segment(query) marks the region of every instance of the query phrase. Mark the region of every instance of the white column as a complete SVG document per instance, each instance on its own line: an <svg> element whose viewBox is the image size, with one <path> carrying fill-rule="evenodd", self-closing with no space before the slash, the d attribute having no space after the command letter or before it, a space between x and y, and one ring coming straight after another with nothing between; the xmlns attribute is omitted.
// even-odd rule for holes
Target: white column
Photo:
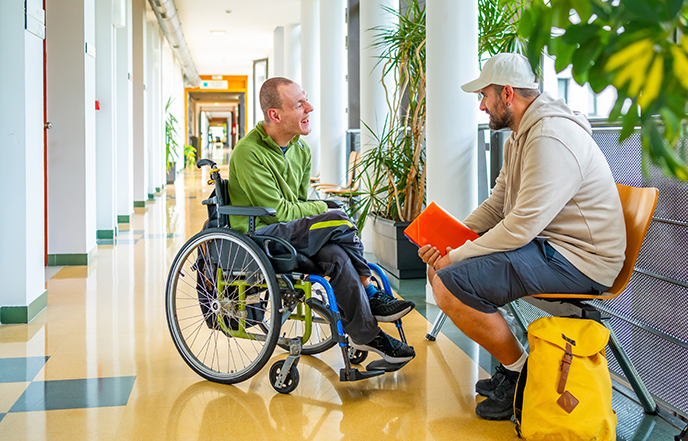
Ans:
<svg viewBox="0 0 688 441"><path fill-rule="evenodd" d="M58 3L47 2L47 93L48 120L54 125L48 134L48 245L49 265L77 264L84 265L90 261L90 254L96 250L96 205L95 104L95 0L71 0Z"/></svg>
<svg viewBox="0 0 688 441"><path fill-rule="evenodd" d="M284 76L300 84L301 82L301 27L298 23L284 26Z"/></svg>
<svg viewBox="0 0 688 441"><path fill-rule="evenodd" d="M32 20L39 33L42 28L42 3L28 1L25 19L25 2L4 2L0 3L0 57L5 67L0 69L0 143L2 147L4 167L0 177L0 206L3 213L0 218L0 278L3 282L0 291L0 323L26 323L45 307L47 298L44 281L44 189L43 70L43 37L25 30L25 20Z"/></svg>
<svg viewBox="0 0 688 441"><path fill-rule="evenodd" d="M165 178L162 173L161 166L164 161L164 151L161 147L160 139L158 135L162 129L159 117L161 111L159 103L159 57L160 53L157 21L147 21L145 25L146 35L146 46L145 67L144 71L146 76L146 117L147 123L145 127L148 162L147 196L149 200L153 200L155 195L160 189Z"/></svg>
<svg viewBox="0 0 688 441"><path fill-rule="evenodd" d="M386 118L389 112L384 88L381 83L383 72L383 65L378 57L383 54L381 49L374 47L375 41L375 35L379 32L371 29L378 27L390 27L394 24L395 16L383 8L384 7L398 9L398 1L390 0L370 0L359 3L360 31L360 116L362 121L361 128L361 150L363 155L375 146L375 138L373 134L381 136ZM372 249L372 227L368 226L362 230L362 241L366 249ZM391 85L394 81L389 74L385 84ZM372 132L365 127L371 128Z"/></svg>
<svg viewBox="0 0 688 441"><path fill-rule="evenodd" d="M278 26L273 32L273 55L270 63L272 66L272 76L277 77L282 77L285 75L284 62L285 58L284 49L284 26Z"/></svg>
<svg viewBox="0 0 688 441"><path fill-rule="evenodd" d="M132 0L133 69L132 75L133 87L133 196L135 207L144 207L147 199L148 165L147 144L145 134L147 119L146 109L145 70L145 51L146 37L145 0Z"/></svg>
<svg viewBox="0 0 688 441"><path fill-rule="evenodd" d="M347 125L346 118L346 95L345 4L345 0L327 0L320 3L320 59L321 85L320 89L321 109L320 115L321 119L321 155L320 159L321 181L341 185L345 183L347 164L346 155L345 134Z"/></svg>
<svg viewBox="0 0 688 441"><path fill-rule="evenodd" d="M109 239L114 238L117 233L116 196L117 187L116 164L116 124L117 109L116 102L115 29L113 25L113 0L96 0L96 46L98 50L98 55L96 59L96 98L99 103L100 110L96 110L96 168L97 178L95 182L96 188L96 225L98 238Z"/></svg>
<svg viewBox="0 0 688 441"><path fill-rule="evenodd" d="M310 116L311 133L305 139L311 149L312 161L311 175L316 176L320 171L320 65L319 58L320 52L319 0L301 0L301 73L302 77L301 86L308 95L309 101L314 108Z"/></svg>
<svg viewBox="0 0 688 441"><path fill-rule="evenodd" d="M116 152L117 160L117 215L118 223L130 224L133 208L133 83L131 79L132 71L132 13L131 2L122 0L123 17L120 16L116 31L116 66L117 132L116 136L117 144Z"/></svg>
<svg viewBox="0 0 688 441"><path fill-rule="evenodd" d="M478 102L475 94L464 93L459 86L476 78L479 74L478 67L477 39L478 31L477 19L478 13L477 0L458 2L454 0L436 0L428 3L426 20L427 40L427 200L436 202L460 219L465 218L477 205L477 128L476 109ZM427 300L435 303L430 293Z"/></svg>

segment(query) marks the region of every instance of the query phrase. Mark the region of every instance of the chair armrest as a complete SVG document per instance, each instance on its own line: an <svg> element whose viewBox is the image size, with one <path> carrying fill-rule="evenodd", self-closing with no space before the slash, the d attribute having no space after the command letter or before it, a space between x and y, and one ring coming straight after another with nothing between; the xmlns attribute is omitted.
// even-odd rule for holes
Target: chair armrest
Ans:
<svg viewBox="0 0 688 441"><path fill-rule="evenodd" d="M314 202L321 201L326 203L328 209L331 209L342 208L344 205L342 201L329 199L312 199L314 200L309 200L309 202Z"/></svg>
<svg viewBox="0 0 688 441"><path fill-rule="evenodd" d="M264 207L236 206L220 206L219 209L219 213L224 215L243 216L271 216L271 217L276 215L276 211L274 208Z"/></svg>

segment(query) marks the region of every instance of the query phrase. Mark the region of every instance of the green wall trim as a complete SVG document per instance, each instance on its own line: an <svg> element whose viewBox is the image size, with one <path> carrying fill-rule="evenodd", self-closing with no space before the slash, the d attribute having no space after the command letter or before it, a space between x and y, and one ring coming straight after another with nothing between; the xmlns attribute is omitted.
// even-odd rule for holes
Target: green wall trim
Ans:
<svg viewBox="0 0 688 441"><path fill-rule="evenodd" d="M155 194L150 193L149 192L148 197L149 202L150 200L154 200L155 198Z"/></svg>
<svg viewBox="0 0 688 441"><path fill-rule="evenodd" d="M130 223L130 216L128 215L118 215L117 218L117 222L126 224Z"/></svg>
<svg viewBox="0 0 688 441"><path fill-rule="evenodd" d="M97 239L114 239L117 233L116 234L116 229L112 230L97 230Z"/></svg>
<svg viewBox="0 0 688 441"><path fill-rule="evenodd" d="M161 187L156 187L155 189L156 193L160 193L161 191Z"/></svg>
<svg viewBox="0 0 688 441"><path fill-rule="evenodd" d="M47 291L45 291L28 306L8 306L0 307L0 321L3 324L27 324L40 312L47 307Z"/></svg>
<svg viewBox="0 0 688 441"><path fill-rule="evenodd" d="M140 208L145 207L146 202L144 201L134 201L134 208Z"/></svg>
<svg viewBox="0 0 688 441"><path fill-rule="evenodd" d="M88 265L89 261L89 253L82 254L48 254L48 266L81 266Z"/></svg>

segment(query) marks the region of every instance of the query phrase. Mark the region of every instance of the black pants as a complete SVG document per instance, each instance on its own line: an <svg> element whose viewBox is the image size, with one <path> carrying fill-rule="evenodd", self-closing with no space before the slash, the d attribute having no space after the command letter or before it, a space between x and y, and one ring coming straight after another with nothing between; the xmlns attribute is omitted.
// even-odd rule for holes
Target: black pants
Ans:
<svg viewBox="0 0 688 441"><path fill-rule="evenodd" d="M334 210L319 215L271 225L259 229L255 234L279 237L288 241L300 253L310 258L322 268L324 276L329 277L341 315L344 329L351 339L358 344L367 344L377 335L379 328L371 312L368 297L359 276L369 277L371 273L363 254L364 248L357 235L357 228L344 212Z"/></svg>

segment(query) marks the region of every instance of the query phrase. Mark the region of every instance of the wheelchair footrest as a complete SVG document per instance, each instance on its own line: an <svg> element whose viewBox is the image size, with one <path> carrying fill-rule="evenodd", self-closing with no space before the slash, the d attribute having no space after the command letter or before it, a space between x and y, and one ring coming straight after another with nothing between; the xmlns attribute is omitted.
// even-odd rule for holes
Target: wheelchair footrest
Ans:
<svg viewBox="0 0 688 441"><path fill-rule="evenodd" d="M390 372L394 372L400 369L406 365L411 360L401 363L389 363L383 359L379 359L373 361L366 366L367 371L377 371Z"/></svg>
<svg viewBox="0 0 688 441"><path fill-rule="evenodd" d="M355 368L349 369L347 379L347 372L343 367L340 371L340 381L357 381L382 375L386 372L381 370L380 371L370 370L364 371L362 372Z"/></svg>

